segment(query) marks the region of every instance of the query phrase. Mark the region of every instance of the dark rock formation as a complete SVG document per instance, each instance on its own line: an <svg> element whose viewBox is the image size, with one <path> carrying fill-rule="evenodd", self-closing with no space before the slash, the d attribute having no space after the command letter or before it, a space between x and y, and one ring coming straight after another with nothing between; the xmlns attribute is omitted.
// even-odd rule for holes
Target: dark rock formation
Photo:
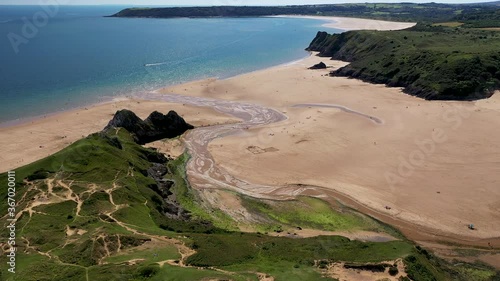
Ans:
<svg viewBox="0 0 500 281"><path fill-rule="evenodd" d="M170 189L174 186L175 182L163 178L168 172L168 170L164 164L154 163L153 166L148 169L148 176L155 180L156 184L150 185L149 187L162 197L164 201L162 205L158 207L158 210L166 216L170 218L175 219L188 220L190 217L190 213L183 209L177 201L175 196Z"/></svg>
<svg viewBox="0 0 500 281"><path fill-rule="evenodd" d="M100 134L112 146L122 149L122 145L117 137L110 137L106 132L111 129L120 128L124 128L133 136L136 143L143 144L166 138L171 138L176 137L182 134L186 131L195 127L187 123L174 110L165 115L156 111L150 114L145 120L141 120L135 113L129 110L121 110L116 112L113 118ZM139 172L153 179L154 183L149 184L148 187L157 193L163 200L158 199L156 209L169 218L175 219L188 220L191 215L179 205L174 194L170 189L176 184L173 181L163 178L168 173L167 164L170 159L153 149L148 149L143 152L143 157L151 163L151 167L146 170L140 170Z"/></svg>
<svg viewBox="0 0 500 281"><path fill-rule="evenodd" d="M308 68L311 69L326 69L327 67L325 63L321 62L319 63L314 65Z"/></svg>
<svg viewBox="0 0 500 281"><path fill-rule="evenodd" d="M104 130L121 127L125 129L134 135L135 141L139 144L143 144L166 138L171 138L176 137L182 134L186 131L195 127L185 122L186 121L174 111L171 111L165 115L156 111L150 114L148 118L143 121L133 112L129 110L121 110L116 112L113 118L105 128Z"/></svg>

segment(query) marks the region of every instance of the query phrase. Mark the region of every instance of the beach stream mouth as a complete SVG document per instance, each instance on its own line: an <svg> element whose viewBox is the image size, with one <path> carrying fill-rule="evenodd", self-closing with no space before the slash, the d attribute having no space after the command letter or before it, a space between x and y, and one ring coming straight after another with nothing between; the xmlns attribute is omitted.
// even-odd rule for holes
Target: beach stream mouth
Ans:
<svg viewBox="0 0 500 281"><path fill-rule="evenodd" d="M443 239L457 243L474 245L482 242L468 237L448 233L421 225L417 225L386 213L369 207L335 188L292 183L282 186L276 186L257 184L235 177L221 167L216 164L208 148L209 143L215 139L242 133L252 127L266 125L287 120L287 116L277 110L256 104L235 101L221 100L172 94L144 93L137 98L212 108L217 111L241 119L240 123L216 125L196 128L186 133L182 138L190 157L186 167L187 176L191 187L199 191L220 189L229 190L255 198L277 200L291 200L300 195L320 198L333 204L339 200L344 204L361 212L398 228L410 239L417 241L438 241L435 239ZM383 120L339 105L310 103L294 105L293 107L318 107L333 108L365 118L377 125L385 124Z"/></svg>
<svg viewBox="0 0 500 281"><path fill-rule="evenodd" d="M189 181L192 186L197 189L229 189L255 198L286 200L314 190L318 191L321 187L301 185L273 186L256 184L237 178L217 165L208 149L209 143L215 139L240 133L251 127L266 125L283 121L287 119L286 115L274 109L264 107L260 105L235 101L221 100L172 94L145 93L139 97L148 100L158 100L169 102L186 104L194 106L209 107L228 115L241 119L240 123L217 125L197 128L184 135L183 140L191 158L188 162L186 168ZM350 114L354 114L368 119L377 124L383 124L382 119L361 113L340 105L324 104L295 104L293 107L315 107L336 108Z"/></svg>
<svg viewBox="0 0 500 281"><path fill-rule="evenodd" d="M172 94L146 93L141 95L137 98L204 107L209 107L219 112L241 119L240 123L216 125L196 128L186 133L182 139L189 154L190 158L186 166L187 177L191 187L199 191L201 196L204 190L215 190L220 189L229 190L255 198L277 200L291 200L299 196L306 196L320 198L336 205L339 200L353 208L362 209L364 213L370 212L370 214L382 219L383 215L374 210L368 208L352 198L331 188L295 183L279 186L256 184L236 177L217 164L208 149L209 143L215 139L242 133L252 127L267 125L287 120L287 116L279 111L256 104L235 101L221 100ZM298 104L293 107L323 107L339 109L349 114L356 114L377 124L382 124L383 120L347 108L341 105L323 104ZM365 239L375 242L379 239L376 235ZM390 221L387 217L385 221Z"/></svg>
<svg viewBox="0 0 500 281"><path fill-rule="evenodd" d="M287 192L281 192L285 187L254 184L244 180L235 177L216 164L208 149L209 143L215 139L236 134L241 133L251 127L270 124L286 120L287 116L273 109L254 104L232 101L220 100L171 94L162 94L148 93L140 96L140 98L148 100L158 100L169 102L186 104L195 106L210 107L222 113L241 119L241 122L233 124L226 124L203 127L199 127L186 133L183 138L186 147L190 155L190 159L187 164L186 168L189 182L194 189L225 189L232 190L247 195L258 198L275 199L279 199L283 200L290 199L300 194L303 188L299 188L299 190L290 190L290 186L286 188Z"/></svg>

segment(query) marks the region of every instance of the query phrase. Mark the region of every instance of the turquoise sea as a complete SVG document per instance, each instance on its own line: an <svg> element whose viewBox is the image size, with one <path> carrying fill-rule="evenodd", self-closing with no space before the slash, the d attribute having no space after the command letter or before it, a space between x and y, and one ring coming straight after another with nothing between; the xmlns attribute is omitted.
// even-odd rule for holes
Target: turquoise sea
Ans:
<svg viewBox="0 0 500 281"><path fill-rule="evenodd" d="M209 77L224 78L300 59L308 55L304 50L320 29L335 32L341 31L322 27L322 21L306 19L274 18L146 19L105 18L125 7L116 6L68 6L56 7L28 6L0 6L0 123L68 109L116 97L150 91L173 84Z"/></svg>

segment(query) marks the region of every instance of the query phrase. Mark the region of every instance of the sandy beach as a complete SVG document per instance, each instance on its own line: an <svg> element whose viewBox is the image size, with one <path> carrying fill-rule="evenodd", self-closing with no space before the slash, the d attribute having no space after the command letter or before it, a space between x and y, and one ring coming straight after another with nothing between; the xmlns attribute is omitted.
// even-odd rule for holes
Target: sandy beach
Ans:
<svg viewBox="0 0 500 281"><path fill-rule="evenodd" d="M340 29L345 30L377 30L381 31L388 30L396 30L405 29L413 26L417 23L403 22L394 22L378 20L364 19L343 17L321 16L311 16L289 15L282 16L276 16L274 17L293 18L300 18L320 20L326 22L322 26L330 28Z"/></svg>
<svg viewBox="0 0 500 281"><path fill-rule="evenodd" d="M491 99L474 102L455 102L427 101L404 94L400 89L371 84L352 79L326 77L329 71L347 64L312 55L302 61L250 73L224 80L210 79L192 82L163 89L159 92L252 103L275 109L285 114L289 119L274 124L250 128L241 134L217 139L210 144L209 149L218 164L233 175L251 182L272 185L305 184L323 187L344 195L369 208L394 219L415 225L415 229L422 227L447 235L454 235L475 241L491 240L499 248L500 218L500 168L499 157L500 95L496 94ZM165 102L127 99L56 114L11 127L0 128L1 139L0 171L4 172L32 162L56 152L82 137L102 129L118 109L129 108L143 118L155 109L164 113L174 109L190 123L197 126L236 122L235 118L226 116L212 109ZM409 23L394 23L356 19L330 18L335 21L331 27L346 29L374 29L387 30L408 27ZM306 68L321 61L325 62L329 68L325 70L310 70ZM472 222L478 229L472 232L466 226Z"/></svg>
<svg viewBox="0 0 500 281"><path fill-rule="evenodd" d="M440 234L454 235L474 240L498 237L500 217L500 192L497 187L500 180L500 167L497 160L500 153L500 145L495 141L499 136L494 128L500 124L500 98L498 94L487 100L468 102L427 101L404 94L400 89L365 83L354 79L325 77L329 70L308 70L307 67L322 61L332 68L340 67L346 63L312 56L295 64L277 67L224 80L213 79L198 81L164 89L163 93L188 93L196 96L255 103L275 108L288 116L287 121L250 129L239 135L215 140L208 146L217 163L232 174L252 182L275 185L305 184L330 188L348 196L368 207L400 220L431 229ZM328 105L338 105L366 115L354 114ZM471 222L479 228L473 232L466 227ZM380 124L365 116L369 116L382 120ZM317 104L317 106L295 106L301 104Z"/></svg>

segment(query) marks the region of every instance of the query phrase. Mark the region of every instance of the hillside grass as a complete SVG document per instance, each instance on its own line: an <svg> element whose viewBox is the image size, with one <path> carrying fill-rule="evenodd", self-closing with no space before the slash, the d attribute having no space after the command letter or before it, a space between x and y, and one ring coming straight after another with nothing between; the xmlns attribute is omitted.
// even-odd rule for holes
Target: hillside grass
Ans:
<svg viewBox="0 0 500 281"><path fill-rule="evenodd" d="M294 233L299 228L303 228L328 231L343 231L347 232L366 231L380 232L389 234L396 238L405 239L402 235L394 229L367 216L353 210L343 205L338 201L335 207L321 199L303 196L299 196L294 200L281 201L256 199L246 196L240 196L244 207L251 212L267 219L267 223L263 222L254 226L262 232L273 232L278 231Z"/></svg>

